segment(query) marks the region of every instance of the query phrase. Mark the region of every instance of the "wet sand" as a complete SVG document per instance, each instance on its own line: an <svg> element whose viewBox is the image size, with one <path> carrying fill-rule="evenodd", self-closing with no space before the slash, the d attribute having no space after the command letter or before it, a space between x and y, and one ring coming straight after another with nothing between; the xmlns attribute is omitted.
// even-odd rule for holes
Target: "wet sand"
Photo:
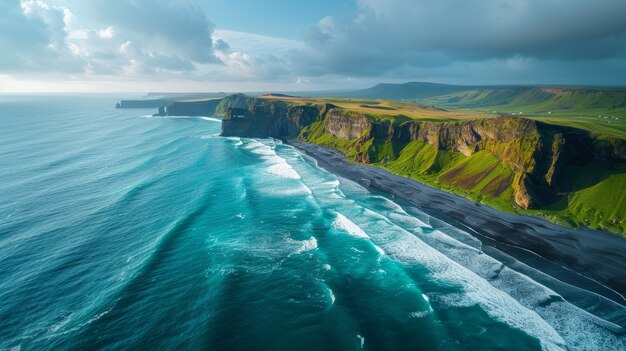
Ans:
<svg viewBox="0 0 626 351"><path fill-rule="evenodd" d="M334 174L354 181L372 190L387 193L398 202L404 202L444 222L464 230L482 242L484 252L504 262L509 261L513 265L518 261L533 268L524 273L552 289L569 301L598 315L603 315L623 328L626 324L626 238L609 232L586 229L572 229L557 225L539 217L523 216L502 212L487 206L477 204L467 199L389 172L382 168L344 161L344 156L340 152L292 139L289 143L317 160L319 166Z"/></svg>

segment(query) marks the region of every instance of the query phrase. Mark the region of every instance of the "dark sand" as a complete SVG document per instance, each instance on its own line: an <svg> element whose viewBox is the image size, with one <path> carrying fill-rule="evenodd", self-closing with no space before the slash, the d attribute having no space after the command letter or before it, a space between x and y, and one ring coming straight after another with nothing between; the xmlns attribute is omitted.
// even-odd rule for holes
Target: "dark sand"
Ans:
<svg viewBox="0 0 626 351"><path fill-rule="evenodd" d="M585 229L571 229L557 225L539 217L523 216L502 212L401 176L395 175L382 168L346 162L342 153L292 139L289 143L317 160L320 167L340 176L352 180L373 190L390 194L400 205L404 201L433 217L466 231L482 242L484 252L504 262L517 260L533 268L532 272L523 272L560 294L567 300L623 327L626 325L626 239L610 232ZM544 273L555 279L545 279Z"/></svg>

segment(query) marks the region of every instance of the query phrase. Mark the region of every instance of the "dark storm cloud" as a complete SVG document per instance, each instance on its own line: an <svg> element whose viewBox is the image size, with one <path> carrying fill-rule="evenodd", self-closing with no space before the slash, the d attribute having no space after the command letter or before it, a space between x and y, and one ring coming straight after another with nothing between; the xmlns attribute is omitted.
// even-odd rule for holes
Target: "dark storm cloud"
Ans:
<svg viewBox="0 0 626 351"><path fill-rule="evenodd" d="M441 1L423 0L360 0L357 12L351 16L342 18L325 18L303 35L307 49L294 52L292 58L296 68L305 74L318 75L331 73L350 75L379 75L383 72L395 71L412 67L422 72L429 67L447 67L456 62L483 62L516 58L532 58L532 64L538 64L544 60L556 60L564 62L603 60L626 57L626 1L620 0L589 1L585 0L445 0Z"/></svg>

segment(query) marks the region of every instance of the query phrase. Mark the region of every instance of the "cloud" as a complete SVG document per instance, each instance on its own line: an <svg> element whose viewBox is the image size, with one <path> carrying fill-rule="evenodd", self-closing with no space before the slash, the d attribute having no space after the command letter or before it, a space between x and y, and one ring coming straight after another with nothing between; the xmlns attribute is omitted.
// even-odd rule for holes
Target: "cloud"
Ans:
<svg viewBox="0 0 626 351"><path fill-rule="evenodd" d="M498 62L513 59L510 69L515 70L514 60L532 59L534 63L541 61L559 60L568 64L575 61L608 60L626 56L626 22L622 19L626 10L626 2L622 0L587 1L583 0L491 0L477 1L455 0L430 1L426 0L358 0L358 10L347 17L324 17L304 34L305 49L294 51L290 57L296 73L307 75L334 74L364 76L432 71L461 62Z"/></svg>
<svg viewBox="0 0 626 351"><path fill-rule="evenodd" d="M216 30L214 34L215 46L215 54L224 65L216 68L210 74L215 78L226 80L257 80L272 81L285 78L291 75L289 68L287 56L290 51L303 47L301 42L293 40L262 35L228 30Z"/></svg>
<svg viewBox="0 0 626 351"><path fill-rule="evenodd" d="M343 7L341 12L322 17L302 34L302 41L216 28L211 21L211 5L199 6L196 0L0 0L0 73L25 80L64 80L148 82L165 81L190 82L252 84L288 84L297 89L353 88L382 81L430 80L452 83L487 84L498 83L561 83L626 84L626 22L621 18L626 11L626 1L622 0L437 0L352 0L356 6ZM249 10L244 4L240 11Z"/></svg>
<svg viewBox="0 0 626 351"><path fill-rule="evenodd" d="M212 34L214 26L209 20L203 10L192 1L151 0L118 1L100 0L93 0L84 5L84 13L103 26L111 27L120 32L120 36L139 44L147 50L163 54L175 51L177 57L185 57L188 61L198 63L214 63L218 62L213 53L213 43Z"/></svg>
<svg viewBox="0 0 626 351"><path fill-rule="evenodd" d="M0 57L0 71L17 71L46 70L54 67L61 72L81 72L81 62L73 54L72 48L67 43L66 21L70 20L71 15L61 8L49 6L44 1L32 0L15 1L9 0L0 3L0 12L3 17L0 21L0 30L3 34L0 38L0 49L3 53Z"/></svg>
<svg viewBox="0 0 626 351"><path fill-rule="evenodd" d="M288 69L287 54L290 50L303 47L301 42L250 33L224 30L216 30L204 11L196 5L196 1L154 0L137 0L119 1L97 0L84 1L26 0L0 3L0 28L3 33L15 33L15 36L0 36L0 49L5 54L0 59L0 73L19 74L25 77L40 77L45 74L50 79L70 73L78 79L84 79L89 76L108 76L117 79L179 79L220 81L271 81L279 79L293 80Z"/></svg>
<svg viewBox="0 0 626 351"><path fill-rule="evenodd" d="M101 38L106 39L110 39L114 37L114 32L113 27L107 27L107 28L97 31L98 36Z"/></svg>
<svg viewBox="0 0 626 351"><path fill-rule="evenodd" d="M45 0L8 0L0 3L0 32L12 34L0 36L0 50L4 53L0 58L0 73L34 74L41 72L52 74L80 73L101 75L163 73L192 72L198 64L221 64L214 52L212 35L213 26L202 10L189 1L140 0L126 1L111 1L97 0L72 4L80 14L78 18L70 8L52 5ZM79 27L80 18L86 18L93 28ZM220 42L221 49L229 45L224 42Z"/></svg>

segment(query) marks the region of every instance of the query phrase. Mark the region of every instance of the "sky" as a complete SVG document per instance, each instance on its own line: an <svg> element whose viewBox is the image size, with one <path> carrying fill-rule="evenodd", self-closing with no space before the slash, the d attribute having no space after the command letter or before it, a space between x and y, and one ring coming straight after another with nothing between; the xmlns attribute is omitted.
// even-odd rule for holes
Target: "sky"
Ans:
<svg viewBox="0 0 626 351"><path fill-rule="evenodd" d="M593 85L626 86L626 1L620 0L241 0L0 0L0 92L130 92L297 91L365 88L382 82L426 81L453 84L489 85L494 84Z"/></svg>

